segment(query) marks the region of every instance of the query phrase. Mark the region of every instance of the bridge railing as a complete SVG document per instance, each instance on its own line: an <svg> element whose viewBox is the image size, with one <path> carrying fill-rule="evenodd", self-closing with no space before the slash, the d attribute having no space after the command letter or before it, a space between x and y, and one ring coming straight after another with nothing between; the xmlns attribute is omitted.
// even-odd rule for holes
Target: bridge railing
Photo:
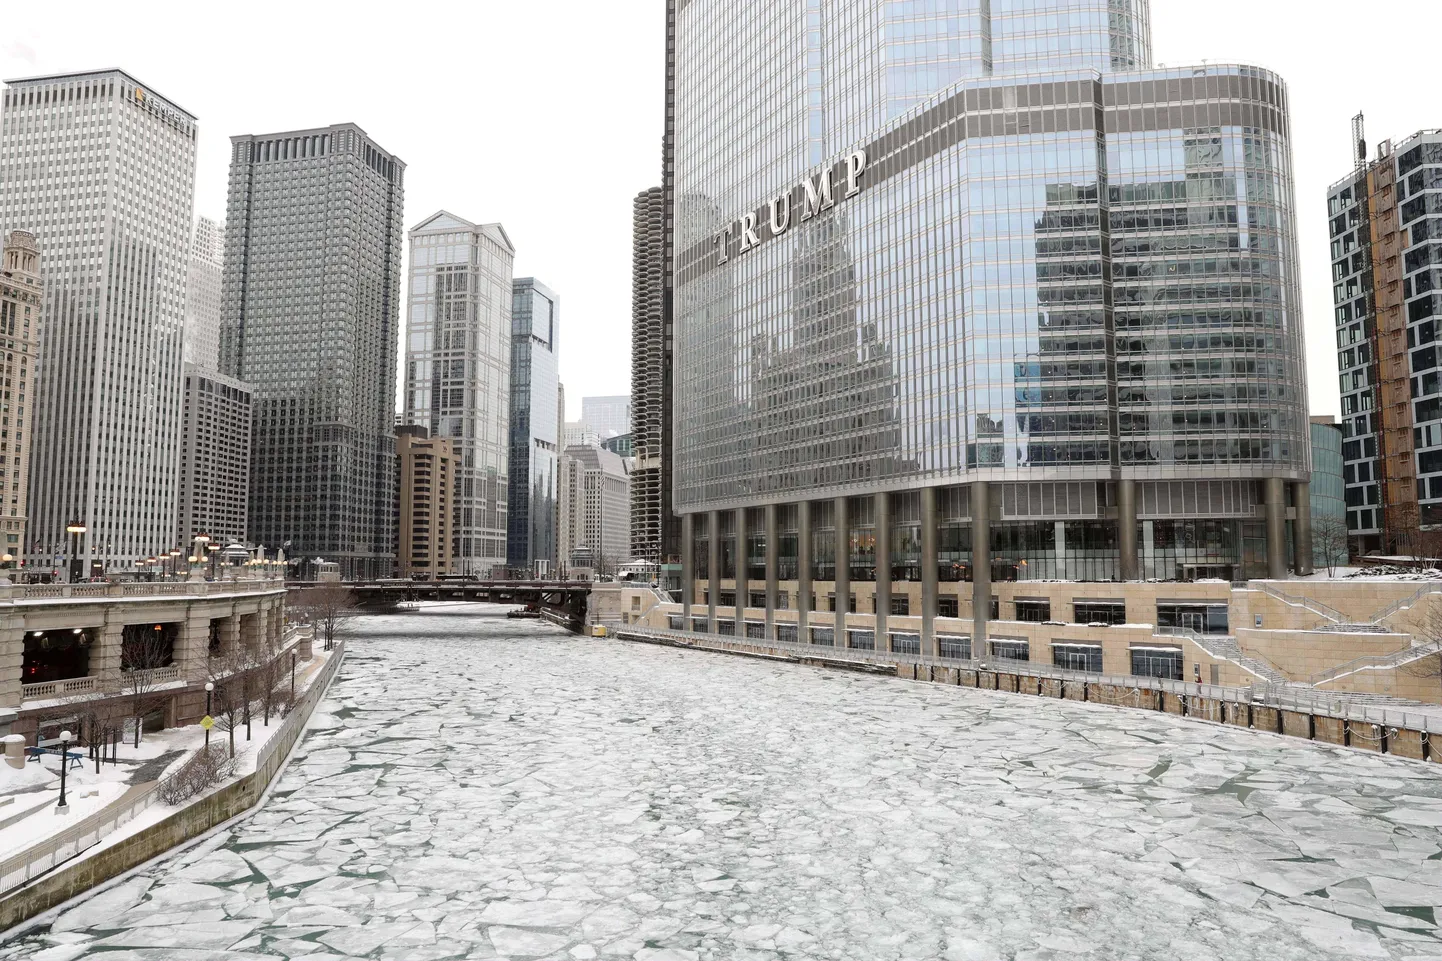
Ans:
<svg viewBox="0 0 1442 961"><path fill-rule="evenodd" d="M48 601L52 600L117 598L128 599L156 597L210 597L273 592L285 589L286 585L280 578L255 578L240 580L149 582L132 583L128 582L61 584L0 584L0 601Z"/></svg>

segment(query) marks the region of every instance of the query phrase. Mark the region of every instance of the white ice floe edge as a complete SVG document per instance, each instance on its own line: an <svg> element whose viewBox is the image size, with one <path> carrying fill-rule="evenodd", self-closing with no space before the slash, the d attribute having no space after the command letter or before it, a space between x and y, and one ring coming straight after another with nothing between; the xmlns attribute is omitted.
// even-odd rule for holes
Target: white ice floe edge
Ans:
<svg viewBox="0 0 1442 961"><path fill-rule="evenodd" d="M190 850L223 832L229 831L261 810L293 760L309 729L309 717L305 730L298 736L270 782L251 807L192 838L183 841L115 876L80 892L74 896L0 933L0 943L13 941L42 926L51 924L63 913L80 902L115 887L152 868L161 861ZM165 818L148 819L151 812L162 813L167 817L183 809L163 809L153 806L133 819L139 826L127 824L125 828L35 879L39 881L49 877L57 870L67 868L110 847L115 843ZM346 650L343 644L337 652L340 658L312 712L312 717L321 706L344 661ZM25 890L23 885L6 893L7 898Z"/></svg>

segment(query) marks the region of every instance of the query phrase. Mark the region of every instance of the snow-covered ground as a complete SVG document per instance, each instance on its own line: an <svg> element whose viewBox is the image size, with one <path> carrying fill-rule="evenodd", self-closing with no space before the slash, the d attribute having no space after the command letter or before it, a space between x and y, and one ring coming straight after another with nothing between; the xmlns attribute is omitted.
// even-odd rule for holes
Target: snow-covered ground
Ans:
<svg viewBox="0 0 1442 961"><path fill-rule="evenodd" d="M162 773L176 770L204 744L204 731L196 724L144 733L138 748L129 740L119 746L117 763L103 762L98 773L94 762L86 757L81 766L68 768L66 780L68 813L62 815L54 812L59 792L59 755L45 755L17 770L0 763L0 798L14 794L14 803L0 807L0 821L8 820L15 813L29 809L32 813L0 829L0 859L44 843L120 798L129 787L161 778ZM272 715L267 725L258 712L252 718L249 738L244 723L235 730L236 777L253 772L259 751L281 724L280 716ZM180 808L157 801L86 853L91 856L132 833L175 813ZM297 665L297 691L303 692L331 654L317 650L314 659ZM228 751L229 734L217 727L210 732L212 745ZM85 748L71 748L71 753L86 754Z"/></svg>
<svg viewBox="0 0 1442 961"><path fill-rule="evenodd" d="M0 948L0 959L150 961L532 958L730 959L1263 959L1442 958L1442 767L1147 713L563 635L543 625L476 615L477 606L448 605L367 621L298 755L264 808L246 822L62 912L48 931Z"/></svg>

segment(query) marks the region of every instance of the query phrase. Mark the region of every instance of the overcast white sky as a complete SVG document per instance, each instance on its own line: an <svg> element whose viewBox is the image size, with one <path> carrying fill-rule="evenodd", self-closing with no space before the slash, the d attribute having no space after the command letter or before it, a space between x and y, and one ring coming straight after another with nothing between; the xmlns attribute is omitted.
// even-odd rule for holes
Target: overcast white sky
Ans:
<svg viewBox="0 0 1442 961"><path fill-rule="evenodd" d="M471 2L218 4L153 2L144 6L83 2L29 4L23 17L7 15L0 38L0 78L119 66L199 117L201 130L196 213L224 217L229 136L354 121L407 162L406 227L442 207L473 221L501 221L517 247L516 276L536 275L561 295L561 368L570 419L579 417L580 397L628 391L632 197L659 180L663 27L662 0L553 0L547 3ZM1312 411L1338 411L1324 207L1326 186L1349 171L1349 117L1363 109L1371 142L1441 125L1434 56L1407 53L1406 36L1442 36L1442 4L1434 0L1372 0L1363 6L1329 0L1151 0L1156 58L1160 63L1246 62L1274 69L1289 82Z"/></svg>

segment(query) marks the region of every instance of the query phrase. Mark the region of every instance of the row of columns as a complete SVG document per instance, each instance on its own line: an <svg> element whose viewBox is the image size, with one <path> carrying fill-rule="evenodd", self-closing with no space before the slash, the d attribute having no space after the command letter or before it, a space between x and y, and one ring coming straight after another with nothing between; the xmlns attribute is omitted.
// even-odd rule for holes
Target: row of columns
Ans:
<svg viewBox="0 0 1442 961"><path fill-rule="evenodd" d="M991 605L991 522L999 512L987 480L968 484L973 556L972 572L973 644L985 641ZM935 651L934 619L937 615L938 581L936 558L938 521L936 487L920 489L921 617L921 650ZM873 495L876 562L874 630L879 649L885 646L891 605L891 514L888 494ZM836 536L834 623L838 644L845 644L846 617L850 612L849 498L841 495L832 501ZM1288 572L1285 547L1286 483L1282 478L1267 478L1263 483L1268 578L1284 579ZM811 501L799 501L797 505L797 626L800 639L809 638L809 614L813 608ZM1117 480L1119 571L1122 581L1140 579L1135 480ZM764 507L765 574L765 637L774 639L779 592L778 507L772 503ZM1297 574L1312 574L1310 483L1292 482L1296 507L1293 528L1293 553ZM735 635L745 637L745 612L749 606L747 508L734 510L737 551L735 568ZM716 630L721 564L720 510L707 514L709 583L707 613L709 628ZM682 594L685 628L689 630L695 590L695 514L682 516L683 565Z"/></svg>
<svg viewBox="0 0 1442 961"><path fill-rule="evenodd" d="M101 609L60 604L54 608L38 606L23 613L11 612L0 614L0 699L0 707L23 707L21 670L26 635L35 630L82 628L92 633L93 640L87 672L89 676L111 677L121 669L124 627L128 624L177 623L172 658L184 676L190 677L207 660L212 620L218 623L222 655L243 646L256 650L280 641L284 628L284 603L280 594L273 598L232 603L224 607L204 600L188 603L177 618L173 599L156 604L116 605ZM255 611L241 610L254 604Z"/></svg>

